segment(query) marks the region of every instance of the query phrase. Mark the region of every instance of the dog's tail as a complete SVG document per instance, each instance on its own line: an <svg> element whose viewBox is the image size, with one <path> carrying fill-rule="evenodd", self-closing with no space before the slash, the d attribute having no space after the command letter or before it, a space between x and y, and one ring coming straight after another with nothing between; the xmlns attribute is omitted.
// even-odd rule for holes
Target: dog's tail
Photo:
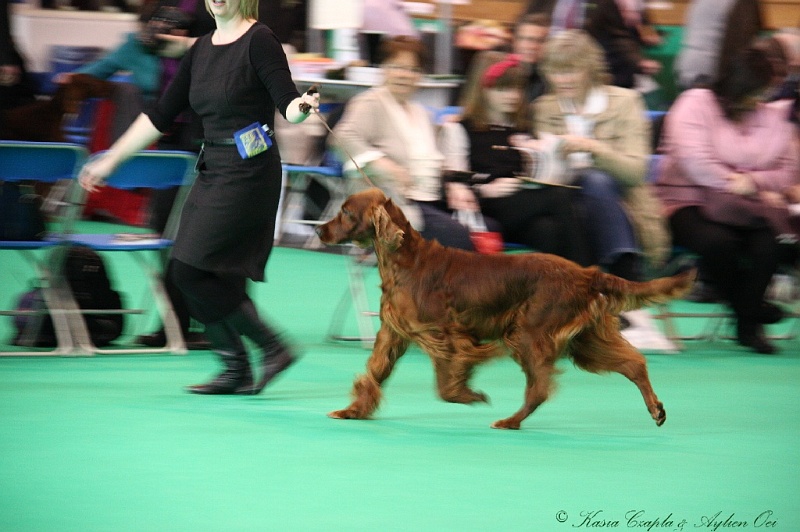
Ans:
<svg viewBox="0 0 800 532"><path fill-rule="evenodd" d="M645 282L635 282L626 280L616 276L597 271L594 282L594 288L607 297L608 311L617 314L623 311L637 309L647 305L665 302L683 295L689 291L696 277L696 269L690 269L673 276L660 278Z"/></svg>

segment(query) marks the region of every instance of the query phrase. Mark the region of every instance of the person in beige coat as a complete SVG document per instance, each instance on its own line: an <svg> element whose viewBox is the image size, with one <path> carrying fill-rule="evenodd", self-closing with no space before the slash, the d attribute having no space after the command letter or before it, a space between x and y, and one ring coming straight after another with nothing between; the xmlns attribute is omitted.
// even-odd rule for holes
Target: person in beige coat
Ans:
<svg viewBox="0 0 800 532"><path fill-rule="evenodd" d="M559 136L559 154L565 159L571 182L581 187L579 198L595 262L614 274L627 279L638 280L643 276L643 260L645 253L656 266L663 261L669 249L669 236L657 203L645 184L650 157L650 128L642 98L635 91L606 84L607 76L602 48L583 30L565 30L551 37L546 46L541 66L551 91L533 102L534 132L539 137L549 134Z"/></svg>
<svg viewBox="0 0 800 532"><path fill-rule="evenodd" d="M414 228L426 238L438 240L443 246L474 250L469 228L452 218L452 210L477 212L479 208L475 196L464 183L448 183L444 188L442 182L443 156L437 148L435 127L426 108L414 100L422 74L424 46L419 40L404 35L385 40L381 49L382 55L381 66L384 76L383 84L356 95L347 103L343 114L328 140L331 147L338 152L348 175L359 178L359 169L368 176L370 183L380 188L402 209ZM496 231L497 222L487 220Z"/></svg>

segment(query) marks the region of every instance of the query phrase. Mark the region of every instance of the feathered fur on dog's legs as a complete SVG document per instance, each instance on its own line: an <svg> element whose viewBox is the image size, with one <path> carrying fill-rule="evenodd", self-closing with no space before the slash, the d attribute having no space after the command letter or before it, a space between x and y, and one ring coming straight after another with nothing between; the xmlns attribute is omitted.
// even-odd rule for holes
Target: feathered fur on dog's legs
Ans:
<svg viewBox="0 0 800 532"><path fill-rule="evenodd" d="M588 371L596 373L610 371L619 373L631 380L639 389L650 414L659 427L666 421L666 414L663 405L658 399L650 383L645 358L619 334L615 322L608 320L600 326L611 329L601 332L594 328L585 330L574 339L571 346L572 357L576 365Z"/></svg>
<svg viewBox="0 0 800 532"><path fill-rule="evenodd" d="M469 387L468 383L472 375L476 361L459 357L456 353L447 366L448 372L444 375L440 375L439 366L436 366L437 374L438 392L441 398L447 402L469 404L477 402L488 402L488 397L483 393L474 390Z"/></svg>
<svg viewBox="0 0 800 532"><path fill-rule="evenodd" d="M377 333L375 345L372 353L367 363L367 373L359 377L355 380L352 392L353 401L346 409L330 412L329 417L341 419L366 419L378 408L382 394L381 385L391 373L397 360L405 353L410 342L383 325Z"/></svg>
<svg viewBox="0 0 800 532"><path fill-rule="evenodd" d="M526 384L524 398L524 403L521 409L508 418L496 421L491 426L492 428L505 429L519 429L521 422L537 409L550 395L553 384L552 376L556 371L554 364L563 348L550 338L540 338L534 339L526 334L519 334L510 344L513 348L512 356L520 365L526 377Z"/></svg>

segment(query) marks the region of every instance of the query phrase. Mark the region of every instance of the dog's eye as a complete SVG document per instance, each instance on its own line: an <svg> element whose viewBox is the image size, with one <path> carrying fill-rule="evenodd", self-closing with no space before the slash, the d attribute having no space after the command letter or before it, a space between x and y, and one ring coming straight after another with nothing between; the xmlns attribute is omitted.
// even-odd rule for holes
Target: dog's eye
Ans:
<svg viewBox="0 0 800 532"><path fill-rule="evenodd" d="M352 219L353 217L353 215L351 211L347 209L343 208L342 207L341 212L342 214L347 217Z"/></svg>

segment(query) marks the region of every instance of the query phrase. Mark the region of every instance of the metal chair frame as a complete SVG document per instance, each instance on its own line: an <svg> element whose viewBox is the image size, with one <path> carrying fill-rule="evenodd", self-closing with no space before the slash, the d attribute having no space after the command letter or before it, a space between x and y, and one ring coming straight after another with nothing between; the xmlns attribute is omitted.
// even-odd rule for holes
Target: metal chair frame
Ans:
<svg viewBox="0 0 800 532"><path fill-rule="evenodd" d="M52 217L49 236L45 240L22 241L0 241L0 251L16 251L36 274L36 279L41 288L44 301L41 307L23 311L17 309L0 311L1 316L34 316L27 323L21 338L23 344L20 349L0 351L0 356L54 356L79 354L70 325L70 316L79 311L69 295L69 289L60 273L65 256L64 239L68 224L61 218L68 218L74 206L62 202L58 194L52 194L46 202L44 210ZM60 184L72 180L89 154L83 146L74 143L44 142L0 141L0 181L15 182L45 183L52 186L51 192L60 192L63 188ZM49 314L53 322L57 344L54 349L33 347L44 317Z"/></svg>
<svg viewBox="0 0 800 532"><path fill-rule="evenodd" d="M149 354L166 353L183 354L187 352L178 319L164 285L163 274L178 227L181 209L195 176L196 154L182 151L154 150L145 150L138 153L124 163L107 179L106 184L119 189L160 189L180 187L180 192L177 197L164 232L161 236L146 235L142 240L121 233L107 234L70 233L68 237L70 244L86 246L100 253L115 252L129 253L146 276L149 290L142 295L142 305L136 309L122 309L118 313L145 315L154 301L156 311L163 323L167 341L165 347L127 346L97 347L92 341L82 315L95 313L110 314L107 309L82 309L80 313L71 315L71 327L75 341L79 348L94 354ZM73 183L71 195L73 202L81 204L85 202L86 194L77 181Z"/></svg>

